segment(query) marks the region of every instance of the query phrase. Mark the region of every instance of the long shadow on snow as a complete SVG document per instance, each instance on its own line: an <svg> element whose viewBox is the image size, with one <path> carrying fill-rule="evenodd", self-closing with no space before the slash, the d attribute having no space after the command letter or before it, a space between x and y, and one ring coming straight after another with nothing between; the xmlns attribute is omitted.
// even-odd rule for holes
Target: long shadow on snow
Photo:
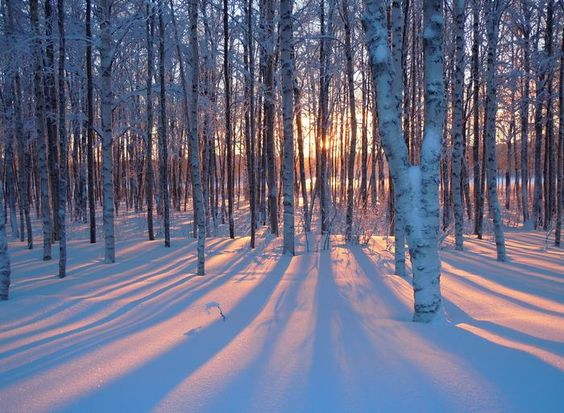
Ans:
<svg viewBox="0 0 564 413"><path fill-rule="evenodd" d="M119 378L108 383L103 387L67 406L64 410L73 411L85 411L90 406L107 407L111 406L112 410L128 409L132 401L128 399L116 399L115 388L124 389L121 394L136 394L135 404L141 406L155 406L172 390L181 382L203 365L238 335L240 331L252 321L266 304L284 273L290 262L290 257L282 256L270 274L265 276L263 280L246 295L242 302L230 311L228 322L217 321L193 334L187 336L186 340ZM204 355L203 359L198 360L190 359L190 352L192 348L198 348ZM153 377L156 379L148 381L146 377Z"/></svg>
<svg viewBox="0 0 564 413"><path fill-rule="evenodd" d="M2 382L13 384L15 380L22 379L34 373L51 367L103 345L107 345L113 342L159 323L161 314L166 314L168 319L179 313L210 291L230 278L237 276L241 270L250 264L247 257L243 255L214 276L198 277L194 279L203 281L189 288L179 291L165 300L161 295L167 293L171 286L161 288L147 296L126 304L101 319L84 326L63 333L57 334L0 354L0 357L7 357L62 338L67 338L68 343L66 347L62 343L58 345L54 352L50 352L37 359L30 360L28 364L31 368L20 366L2 373ZM107 323L118 320L142 304L155 300L156 308L148 308L143 312L134 315L134 319L126 324L120 323L108 329ZM174 283L177 287L196 277L194 276L187 276ZM77 335L95 328L101 331L81 337Z"/></svg>
<svg viewBox="0 0 564 413"><path fill-rule="evenodd" d="M418 339L429 350L442 354L449 358L463 371L471 373L479 378L476 383L480 385L489 382L488 387L493 392L501 390L501 394L509 395L515 400L514 404L497 407L515 411L522 411L524 406L528 405L532 412L540 406L546 406L546 395L550 394L553 399L554 405L564 402L564 395L560 390L564 384L564 377L561 371L528 353L499 345L468 331L457 327L453 324L441 325L413 323L402 323L410 333L415 335L413 341L415 354L422 349L421 345L415 345ZM414 360L409 359L414 368L409 371L418 372L430 378L424 379L429 383L438 383L430 376L431 372L419 365ZM459 309L460 313L455 313L457 317L467 317L468 324L476 324L474 319ZM358 260L361 266L366 266L367 258ZM447 308L452 309L452 302L446 301ZM464 391L454 386L455 393ZM435 388L440 394L446 389ZM514 382L508 388L504 389L508 382ZM360 259L360 250L355 250L356 254ZM370 280L374 283L378 278ZM543 376L543 380L537 379Z"/></svg>
<svg viewBox="0 0 564 413"><path fill-rule="evenodd" d="M225 382L216 388L212 400L206 401L204 411L220 413L233 411L235 405L238 411L252 412L260 409L266 397L268 405L272 406L272 395L264 394L263 385L274 385L268 376L272 373L268 367L273 363L284 363L285 368L293 361L277 359L280 343L289 332L288 328L296 327L289 325L293 315L302 310L299 296L304 290L304 285L309 277L317 276L311 272L316 270L316 256L306 254L292 257L292 265L288 266L281 280L263 308L251 322L232 340L245 339L245 333L256 334L265 339L260 348L253 348L252 360ZM276 382L276 396L280 397L289 393L295 398L301 389L296 387L300 372L293 370L293 377L282 383ZM292 350L302 355L304 350L302 346L311 342L312 336L308 335L302 345ZM273 306L272 317L265 318L261 316L267 306ZM285 407L289 411L291 401L285 398L276 401ZM291 392L279 386L294 387ZM230 408L226 408L225 400L229 400ZM294 405L291 410L296 413Z"/></svg>

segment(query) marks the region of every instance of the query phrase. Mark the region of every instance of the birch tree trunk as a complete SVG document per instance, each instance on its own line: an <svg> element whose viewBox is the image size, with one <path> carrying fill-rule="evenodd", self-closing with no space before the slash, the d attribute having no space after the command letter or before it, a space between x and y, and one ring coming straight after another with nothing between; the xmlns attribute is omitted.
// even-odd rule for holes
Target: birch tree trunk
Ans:
<svg viewBox="0 0 564 413"><path fill-rule="evenodd" d="M15 93L15 80L19 70L19 67L8 67L9 73L6 80L7 85L4 98L8 107L5 111L5 115L7 128L5 130L5 159L6 193L8 197L8 205L10 212L11 233L15 240L20 237L18 229L16 214L16 184L14 166L14 137L17 141L17 135L21 135L21 123L17 123L17 113L18 99ZM9 0L4 11L7 15L5 18L5 34L9 42L12 43L16 41L14 34L14 27L13 6ZM21 107L20 110L20 121L21 119ZM23 220L22 222L22 232L23 230ZM21 235L23 242L23 232Z"/></svg>
<svg viewBox="0 0 564 413"><path fill-rule="evenodd" d="M86 67L87 89L87 166L88 176L87 180L88 190L88 200L90 231L90 243L96 243L95 187L94 180L94 153L93 149L94 143L94 108L92 62L92 48L91 17L92 11L91 0L86 0L86 14L85 18L86 44Z"/></svg>
<svg viewBox="0 0 564 413"><path fill-rule="evenodd" d="M402 75L393 76L392 81L393 94L400 97L397 103L397 109L400 114L400 119L403 118L403 110L402 106L403 98L403 66L402 51L403 45L402 30L402 9L399 0L393 0L391 7L392 63L393 71ZM397 199L398 193L393 190L394 202L394 229L395 247L394 251L395 269L395 274L403 277L406 275L405 264L405 216L398 210L400 203Z"/></svg>
<svg viewBox="0 0 564 413"><path fill-rule="evenodd" d="M453 127L452 176L455 227L455 250L463 250L463 222L464 218L462 192L462 167L463 145L463 118L464 70L464 16L465 0L455 0L454 11L455 26L453 31L455 35L455 71Z"/></svg>
<svg viewBox="0 0 564 413"><path fill-rule="evenodd" d="M252 0L248 0L246 10L247 35L245 59L248 75L245 80L246 84L246 91L248 107L245 119L246 123L245 129L246 141L246 146L247 170L249 189L250 219L250 231L251 235L250 244L250 248L255 248L256 224L256 196L257 192L256 188L255 133L255 121L254 116L255 110L254 79L254 60L252 8Z"/></svg>
<svg viewBox="0 0 564 413"><path fill-rule="evenodd" d="M59 209L59 161L57 131L57 111L54 56L53 23L53 13L51 0L45 0L44 6L45 16L45 69L43 78L45 87L45 112L46 128L48 145L47 150L48 154L47 159L47 164L49 169L50 195L53 216L52 223L53 241L59 240L59 217L58 213Z"/></svg>
<svg viewBox="0 0 564 413"><path fill-rule="evenodd" d="M264 24L265 28L264 39L265 56L264 75L264 139L267 168L268 194L268 206L270 218L270 225L272 234L278 236L279 231L278 226L278 210L276 172L276 164L274 134L275 108L274 77L275 53L274 24L274 9L273 0L264 0Z"/></svg>
<svg viewBox="0 0 564 413"><path fill-rule="evenodd" d="M15 108L16 130L16 134L18 157L20 167L19 176L20 198L24 214L25 222L25 229L28 249L33 249L33 233L31 224L30 209L30 199L29 195L31 166L31 157L27 135L23 133L23 126L21 104L22 97L20 76L18 71L16 71L15 78Z"/></svg>
<svg viewBox="0 0 564 413"><path fill-rule="evenodd" d="M349 102L350 124L350 144L348 166L347 197L346 224L346 231L345 238L348 243L353 242L353 219L354 197L355 163L356 157L357 135L356 106L354 92L354 81L353 58L351 39L351 28L349 16L349 10L348 0L342 0L342 12L345 35L345 50L348 94ZM344 153L340 156L345 157Z"/></svg>
<svg viewBox="0 0 564 413"><path fill-rule="evenodd" d="M485 128L487 175L488 200L489 208L493 221L497 255L497 261L506 261L505 240L500 208L497 192L497 175L496 136L496 123L497 101L496 96L497 92L495 74L497 65L496 56L499 31L499 25L501 18L501 5L499 0L493 0L492 3L487 5L486 12L486 28L488 40L487 51L487 57L485 119Z"/></svg>
<svg viewBox="0 0 564 413"><path fill-rule="evenodd" d="M552 228L552 220L555 209L555 178L556 174L555 165L556 161L555 156L556 149L554 140L554 136L553 79L554 81L553 66L554 59L553 52L554 10L554 0L547 0L546 30L545 33L545 53L547 61L546 70L546 112L545 135L545 157L544 166L545 170L544 183L545 200L544 226L544 230L548 230Z"/></svg>
<svg viewBox="0 0 564 413"><path fill-rule="evenodd" d="M329 6L328 15L325 17L325 0L321 0L321 8L320 25L321 31L320 54L320 73L319 124L320 146L319 150L320 154L318 180L317 186L320 196L321 234L327 234L329 230L329 200L330 194L328 185L327 166L329 143L329 88L331 76L329 72L329 65L331 54L331 39L333 35L333 22L334 0L329 0ZM327 16L327 22L324 21Z"/></svg>
<svg viewBox="0 0 564 413"><path fill-rule="evenodd" d="M557 168L557 213L556 218L555 241L556 246L561 246L561 235L564 201L564 81L564 30L562 34L561 45L560 70L559 105L559 124L558 145Z"/></svg>
<svg viewBox="0 0 564 413"><path fill-rule="evenodd" d="M67 254L66 233L66 210L67 202L68 162L67 158L68 156L66 124L65 74L65 25L64 18L65 14L64 5L64 0L57 0L58 16L59 42L59 60L58 64L59 98L59 144L60 160L59 181L58 185L59 193L59 208L58 212L59 220L59 248L60 252L59 263L59 277L63 279L66 275Z"/></svg>
<svg viewBox="0 0 564 413"><path fill-rule="evenodd" d="M283 148L282 181L283 189L284 228L283 239L283 253L295 256L294 202L294 149L293 126L294 111L293 92L293 68L294 64L293 47L293 26L292 17L293 0L280 0L280 40L281 66L283 110L283 129L284 133Z"/></svg>
<svg viewBox="0 0 564 413"><path fill-rule="evenodd" d="M306 178L303 131L301 105L301 93L296 79L294 79L294 99L296 122L299 169L300 183L304 217L304 232L311 232L311 212L309 209L308 195Z"/></svg>
<svg viewBox="0 0 564 413"><path fill-rule="evenodd" d="M440 277L440 262L438 254L439 214L439 197L438 190L441 143L444 115L443 53L442 49L444 19L440 0L430 0L424 3L424 61L425 83L425 123L424 138L421 150L421 166L409 166L407 145L402 137L401 114L398 109L402 98L394 93L393 77L402 75L393 70L386 25L386 11L383 2L376 0L366 0L364 23L366 34L366 41L371 60L373 81L375 86L378 100L378 115L383 146L386 153L399 205L398 210L406 218L406 232L414 274L413 278L414 296L414 321L431 322L441 310Z"/></svg>
<svg viewBox="0 0 564 413"><path fill-rule="evenodd" d="M479 0L473 0L472 10L473 20L472 66L471 70L472 74L473 92L473 175L474 197L474 206L475 210L474 219L474 232L480 240L482 238L483 216L483 202L482 181L481 177L483 173L480 164L480 133L479 116L480 112L479 105L479 92L480 88L479 79L479 45L481 41L481 37L479 31Z"/></svg>
<svg viewBox="0 0 564 413"><path fill-rule="evenodd" d="M230 70L229 59L229 35L228 12L228 0L223 0L223 18L224 40L224 73L225 105L225 127L226 149L227 177L227 190L229 234L232 239L234 238L234 225L233 214L234 192L233 169L232 171L233 159L232 133L231 104Z"/></svg>
<svg viewBox="0 0 564 413"><path fill-rule="evenodd" d="M152 156L153 158L153 107L152 96L153 74L153 63L154 21L154 9L152 1L148 0L146 7L147 20L146 22L147 44L147 79L146 83L147 97L146 109L147 113L147 126L145 146L146 144L145 188L147 211L147 222L148 236L149 240L154 240L153 213L153 198L154 178Z"/></svg>
<svg viewBox="0 0 564 413"><path fill-rule="evenodd" d="M51 243L52 239L51 222L49 203L49 180L47 162L47 153L45 129L44 96L42 63L41 34L38 17L38 7L37 0L30 0L30 16L33 35L34 75L35 113L35 125L38 144L38 158L39 180L41 204L41 210L43 225L43 260L51 260Z"/></svg>
<svg viewBox="0 0 564 413"><path fill-rule="evenodd" d="M543 71L539 68L539 73L536 82L536 94L534 111L535 137L534 166L534 186L532 219L533 221L533 228L537 229L542 220L542 211L541 207L542 197L542 145L543 135L542 131L543 121L543 111L544 89L546 81Z"/></svg>
<svg viewBox="0 0 564 413"><path fill-rule="evenodd" d="M190 40L192 64L192 89L191 102L190 145L190 158L191 174L195 212L194 210L195 220L198 228L197 235L198 239L197 252L198 256L197 271L197 275L205 275L205 254L204 250L206 233L205 228L205 212L204 208L200 169L199 150L198 108L199 88L199 71L198 34L197 30L198 12L198 0L190 0Z"/></svg>
<svg viewBox="0 0 564 413"><path fill-rule="evenodd" d="M159 157L160 171L159 176L160 180L161 196L163 204L163 213L164 243L165 247L170 247L170 198L168 186L168 156L167 141L166 118L166 101L164 55L164 40L163 1L159 0L158 5L159 41L159 82L160 86L159 95L159 127L158 131L159 137Z"/></svg>
<svg viewBox="0 0 564 413"><path fill-rule="evenodd" d="M103 224L105 247L105 263L115 263L114 215L114 196L113 173L112 134L112 116L113 102L112 79L113 49L111 34L111 0L100 0L100 7L101 11L100 18L100 73L101 99L102 171L103 197Z"/></svg>
<svg viewBox="0 0 564 413"><path fill-rule="evenodd" d="M8 300L9 296L9 289L11 282L11 273L10 262L8 252L8 244L5 227L5 209L3 191L0 191L0 300ZM0 188L3 188L3 183L0 179Z"/></svg>
<svg viewBox="0 0 564 413"><path fill-rule="evenodd" d="M530 5L528 0L522 0L521 4L523 15L523 40L522 44L523 50L523 94L521 98L520 112L521 126L521 200L523 216L523 223L526 228L530 221L528 201L528 183L529 179L528 172L528 131L529 121L530 71L530 48L529 44L530 32Z"/></svg>

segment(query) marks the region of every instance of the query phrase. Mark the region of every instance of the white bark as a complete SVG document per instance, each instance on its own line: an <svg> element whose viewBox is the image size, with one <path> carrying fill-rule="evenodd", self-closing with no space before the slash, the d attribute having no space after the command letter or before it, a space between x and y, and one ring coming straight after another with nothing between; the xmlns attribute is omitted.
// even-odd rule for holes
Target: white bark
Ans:
<svg viewBox="0 0 564 413"><path fill-rule="evenodd" d="M115 263L114 211L113 168L112 145L112 115L113 103L112 80L113 47L111 35L110 18L111 20L111 0L100 0L101 17L100 24L100 67L101 79L100 83L101 89L102 156L103 213L103 226L105 246L105 263Z"/></svg>
<svg viewBox="0 0 564 413"><path fill-rule="evenodd" d="M190 40L192 64L192 85L191 106L190 143L190 157L191 175L195 210L194 213L196 222L198 229L197 233L198 241L197 249L198 259L197 275L205 275L205 257L204 253L206 232L205 227L205 215L201 179L199 153L198 107L199 87L198 43L197 23L198 17L198 0L190 0Z"/></svg>
<svg viewBox="0 0 564 413"><path fill-rule="evenodd" d="M148 236L149 240L154 240L153 213L153 193L154 179L152 155L153 155L153 107L152 96L153 74L153 52L154 30L154 9L152 1L148 1L146 7L147 20L146 24L147 42L147 69L146 92L146 99L147 125L145 146L146 150L146 160L145 185L147 209L147 222Z"/></svg>
<svg viewBox="0 0 564 413"><path fill-rule="evenodd" d="M346 225L346 239L349 243L353 241L353 218L354 196L354 175L356 154L357 134L356 107L354 93L354 82L353 55L351 41L351 28L349 16L349 10L348 0L342 0L342 11L345 34L345 53L349 104L350 120L350 136L351 136L348 165L347 196Z"/></svg>
<svg viewBox="0 0 564 413"><path fill-rule="evenodd" d="M521 191L523 218L524 226L527 226L530 220L529 214L528 189L528 137L529 115L529 105L530 59L529 41L530 33L530 5L528 0L522 0L523 22L523 68L524 72L523 77L524 86L521 101L520 113L521 119Z"/></svg>
<svg viewBox="0 0 564 413"><path fill-rule="evenodd" d="M421 166L409 166L408 153L401 129L401 113L398 109L402 98L396 94L393 85L393 76L400 75L393 71L390 49L387 42L386 13L384 4L376 0L365 0L365 22L366 41L373 69L372 73L378 99L377 106L383 147L387 155L391 174L397 194L398 211L404 217L406 224L406 233L413 270L414 304L414 321L429 322L441 311L440 276L440 262L438 254L439 216L439 199L438 194L439 170L444 112L444 94L442 57L442 43L444 22L440 0L430 0L425 3L424 16L425 90L425 134L421 152Z"/></svg>
<svg viewBox="0 0 564 413"><path fill-rule="evenodd" d="M33 31L34 79L35 109L35 124L38 143L38 161L40 180L40 187L41 209L43 224L43 260L51 260L51 242L52 238L51 227L51 221L49 203L49 178L47 168L47 152L45 128L44 100L45 101L43 82L42 57L41 44L41 32L39 28L37 0L30 0L30 10L31 26Z"/></svg>
<svg viewBox="0 0 564 413"><path fill-rule="evenodd" d="M454 15L455 23L454 31L455 35L455 80L453 118L453 149L452 153L453 195L455 227L455 250L463 250L463 225L464 215L463 210L462 187L463 128L463 118L464 60L464 0L455 0L455 11Z"/></svg>
<svg viewBox="0 0 564 413"><path fill-rule="evenodd" d="M486 82L485 125L486 153L488 202L491 215L492 213L497 254L498 261L506 261L505 242L499 202L497 194L497 174L496 137L496 118L497 106L495 77L496 65L496 54L499 30L499 24L501 15L500 4L498 0L493 0L491 4L487 6L486 13L486 26L488 41Z"/></svg>
<svg viewBox="0 0 564 413"><path fill-rule="evenodd" d="M59 183L58 187L59 191L59 208L58 212L59 222L59 248L60 252L59 263L59 277L63 279L66 275L67 255L66 230L66 221L67 189L68 174L67 159L68 151L66 126L65 82L65 42L64 7L64 0L57 0L58 10L59 46L58 82L59 80L59 144L60 158Z"/></svg>
<svg viewBox="0 0 564 413"><path fill-rule="evenodd" d="M160 87L159 94L159 116L158 137L159 143L160 187L161 197L163 205L163 211L164 243L165 247L170 247L170 198L168 186L168 157L167 142L166 119L166 105L165 82L164 51L164 40L163 1L159 0L158 5L159 41L159 83Z"/></svg>
<svg viewBox="0 0 564 413"><path fill-rule="evenodd" d="M403 42L402 35L403 25L402 10L401 5L399 0L393 0L391 7L392 42L392 69L394 74L392 77L392 86L394 95L398 97L396 104L397 109L400 114L400 120L403 116L402 100L403 92L402 46ZM394 190L394 209L394 223L395 251L394 255L395 261L395 274L401 276L406 276L405 263L405 223L403 215L398 209L399 202L397 202L397 191Z"/></svg>
<svg viewBox="0 0 564 413"><path fill-rule="evenodd" d="M9 296L9 289L11 281L10 279L11 273L9 256L7 251L8 247L5 226L5 212L3 192L0 189L0 300L8 300ZM3 184L0 180L0 188L3 188Z"/></svg>
<svg viewBox="0 0 564 413"><path fill-rule="evenodd" d="M292 14L293 0L280 0L280 38L281 64L283 111L283 129L284 133L282 174L284 219L283 250L285 254L295 255L294 202L294 149L293 126L293 68L294 64L293 47L293 31Z"/></svg>

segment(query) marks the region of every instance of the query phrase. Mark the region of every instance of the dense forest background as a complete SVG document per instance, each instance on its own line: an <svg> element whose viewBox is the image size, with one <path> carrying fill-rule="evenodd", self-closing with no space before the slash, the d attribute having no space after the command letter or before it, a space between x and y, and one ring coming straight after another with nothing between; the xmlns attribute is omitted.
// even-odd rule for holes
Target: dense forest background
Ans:
<svg viewBox="0 0 564 413"><path fill-rule="evenodd" d="M437 184L440 220L437 237L456 236L456 249L463 249L463 234L495 235L499 259L505 260L503 225L542 229L560 246L563 190L563 2L551 0L435 1L409 0L384 2L337 0L305 1L247 0L133 1L105 0L1 0L0 129L4 206L8 235L34 248L32 220L41 219L44 260L50 259L52 244L58 241L61 249L60 277L65 276L67 221L89 222L91 243L103 238L106 263L115 261L114 217L131 210L146 213L148 239L164 238L165 247L170 245L170 223L177 211L193 211L193 220L185 235L198 237L199 273L204 274L205 238L211 235L251 235L250 248L254 248L257 227L266 226L276 236L283 229L285 251L294 254L294 232L320 231L329 241L330 235L341 234L351 243L362 243L375 234L396 234L396 273L405 273L405 230L409 246L414 227L400 205L403 188L395 179L386 140L388 115L397 116L395 140L403 140L407 156L401 162L426 170L429 165L425 157L426 127L435 121L440 132L437 176L422 186L421 193ZM386 95L378 81L387 73L393 94ZM102 235L97 224L96 209L102 208ZM430 108L434 94L440 95L433 113ZM242 217L247 224L235 226L235 217Z"/></svg>

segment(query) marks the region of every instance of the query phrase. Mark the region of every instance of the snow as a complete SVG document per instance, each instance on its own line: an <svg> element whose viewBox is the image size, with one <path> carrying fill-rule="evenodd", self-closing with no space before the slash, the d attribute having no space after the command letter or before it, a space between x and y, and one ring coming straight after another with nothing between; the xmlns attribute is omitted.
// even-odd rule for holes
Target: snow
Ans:
<svg viewBox="0 0 564 413"><path fill-rule="evenodd" d="M285 412L464 412L468 411L563 412L564 401L564 251L545 247L543 232L507 232L507 248L512 262L496 262L495 245L489 240L466 239L466 251L442 250L442 289L448 323L425 325L411 322L413 292L408 280L392 275L393 256L385 250L386 239L376 237L369 247L346 247L336 238L330 251L304 252L303 240L297 244L297 257L282 256L281 239L262 238L256 251L248 251L248 238L212 238L207 241L207 276L196 277L196 241L174 236L170 249L163 249L162 240L150 242L134 236L118 238L116 264L103 264L103 243L93 245L82 239L69 240L68 277L63 280L57 279L57 255L52 262L42 262L41 248L29 251L20 243L9 244L14 271L10 302L0 302L0 404L5 412L82 411Z"/></svg>

